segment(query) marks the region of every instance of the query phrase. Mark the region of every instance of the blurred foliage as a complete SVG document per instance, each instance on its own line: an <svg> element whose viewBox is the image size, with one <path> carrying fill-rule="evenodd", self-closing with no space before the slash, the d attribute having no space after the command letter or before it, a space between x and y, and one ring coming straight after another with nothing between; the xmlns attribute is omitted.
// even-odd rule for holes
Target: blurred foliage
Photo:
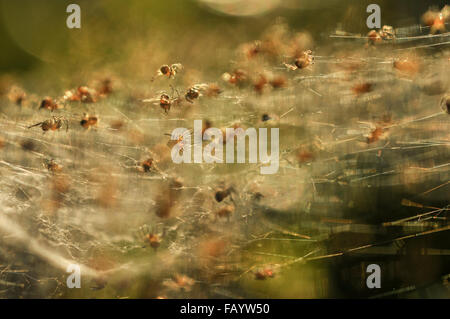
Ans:
<svg viewBox="0 0 450 319"><path fill-rule="evenodd" d="M174 60L190 59L195 63L219 66L222 62L204 58L211 53L213 41L221 41L221 47L230 48L241 42L253 39L279 16L284 17L292 28L307 30L312 33L316 41L327 41L327 36L340 22L346 31L366 33L366 7L372 0L355 1L349 0L329 0L312 2L289 0L282 2L282 6L262 16L250 17L236 17L221 15L192 0L134 0L126 1L116 0L76 1L82 8L82 30L68 29L65 24L67 16L66 6L75 1L45 0L22 0L16 1L0 0L0 35L2 46L0 64L0 72L18 72L41 66L46 63L57 72L73 72L81 67L96 66L116 63L128 59L135 49L154 39L158 39L154 47L145 53L150 61L155 55L156 51L163 51ZM382 23L396 26L414 23L418 23L418 17L431 5L442 6L446 1L409 1L405 0L397 1L380 0L376 2L382 7ZM410 17L416 17L411 22ZM187 41L189 46L183 46Z"/></svg>

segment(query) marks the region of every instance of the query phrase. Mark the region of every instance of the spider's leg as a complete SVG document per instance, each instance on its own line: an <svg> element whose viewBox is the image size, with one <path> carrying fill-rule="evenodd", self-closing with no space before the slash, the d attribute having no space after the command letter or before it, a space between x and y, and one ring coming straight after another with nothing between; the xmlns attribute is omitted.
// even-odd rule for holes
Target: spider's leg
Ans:
<svg viewBox="0 0 450 319"><path fill-rule="evenodd" d="M43 124L43 122L41 122L36 124L35 124L28 127L28 129L32 128L33 127L38 126Z"/></svg>

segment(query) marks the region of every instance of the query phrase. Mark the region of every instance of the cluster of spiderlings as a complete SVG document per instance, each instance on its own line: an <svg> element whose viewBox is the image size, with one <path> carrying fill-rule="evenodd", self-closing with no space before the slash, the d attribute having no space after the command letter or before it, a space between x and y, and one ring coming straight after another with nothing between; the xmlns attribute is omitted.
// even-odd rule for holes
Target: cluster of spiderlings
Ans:
<svg viewBox="0 0 450 319"><path fill-rule="evenodd" d="M5 250L15 252L5 258L0 250L0 265L9 264L20 267L10 256L16 256L38 281L31 283L34 288L45 282L44 292L58 296L72 296L64 286L65 270L54 266L72 260L86 267L90 297L113 292L116 297L140 292L137 297L255 297L321 295L326 279L316 284L304 279L304 287L285 294L275 287L300 273L305 278L325 272L342 255L353 261L352 253L379 246L370 253L385 253L380 243L393 242L387 252L429 231L438 233L447 227L445 199L448 176L448 147L445 143L448 133L449 95L444 65L448 67L448 52L444 50L435 56L419 50L414 55L382 46L400 44L398 28L385 26L342 46L336 45L331 48L316 46L308 32L292 32L285 24L276 24L261 35L260 39L239 46L226 69L215 70L215 76L191 72L194 67L185 62L149 67L144 90L114 89L110 79L102 80L99 86L83 86L67 91L60 97L40 97L17 86L11 86L5 96L17 113L14 119L2 118L0 138L2 189L0 203L5 210L0 231L9 235L14 228L23 235L17 242L7 242ZM222 130L224 146L230 140L224 128L280 128L280 172L272 177L259 175L257 166L208 164L176 165L171 160L171 146L188 140L184 134L173 140L168 138L172 129L183 126L190 135L193 119L203 119L202 134L215 125ZM444 32L445 9L424 18L428 33ZM354 269L361 269L359 262L347 264L340 259L336 264L346 268L356 278ZM67 134L44 134L29 126L48 132L66 128ZM29 245L37 235L40 239L36 245ZM143 286L157 287L148 293ZM10 290L8 294L20 296L20 292ZM15 284L28 285L26 278ZM50 282L54 277L58 284L55 288ZM30 255L37 257L36 267ZM419 226L424 233L414 232ZM404 262L400 254L396 262Z"/></svg>

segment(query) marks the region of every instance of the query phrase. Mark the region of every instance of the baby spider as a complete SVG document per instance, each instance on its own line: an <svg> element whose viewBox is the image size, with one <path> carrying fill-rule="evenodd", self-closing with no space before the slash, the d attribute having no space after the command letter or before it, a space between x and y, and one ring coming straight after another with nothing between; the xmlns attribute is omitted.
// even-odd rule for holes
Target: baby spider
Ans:
<svg viewBox="0 0 450 319"><path fill-rule="evenodd" d="M163 284L165 286L169 289L173 291L183 291L188 292L190 291L192 286L195 284L195 280L185 275L175 274L173 277L173 279L164 281Z"/></svg>
<svg viewBox="0 0 450 319"><path fill-rule="evenodd" d="M283 88L287 86L287 80L284 76L280 75L277 75L273 76L269 82L269 84L273 87L271 88L278 89Z"/></svg>
<svg viewBox="0 0 450 319"><path fill-rule="evenodd" d="M426 26L430 27L430 33L432 34L443 33L447 30L446 29L445 25L450 15L449 11L450 11L448 6L446 6L440 11L435 10L437 9L433 9L429 10L422 15L422 21Z"/></svg>
<svg viewBox="0 0 450 319"><path fill-rule="evenodd" d="M172 86L172 94L174 90L175 91L176 91L178 96L176 98L172 98L166 93L165 92L161 93L160 97L158 98L146 99L142 101L144 102L150 102L155 104L159 104L162 109L166 112L167 114L170 109L172 105L179 105L182 101L182 100L179 94L178 90L175 90Z"/></svg>
<svg viewBox="0 0 450 319"><path fill-rule="evenodd" d="M382 37L381 37L380 33L375 30L371 30L367 35L367 46L372 45L372 46L377 44L381 42L382 41Z"/></svg>
<svg viewBox="0 0 450 319"><path fill-rule="evenodd" d="M394 60L393 65L394 68L399 72L406 75L413 76L417 74L421 69L421 64L419 60L418 59L409 57L409 58L398 59Z"/></svg>
<svg viewBox="0 0 450 319"><path fill-rule="evenodd" d="M146 172L150 172L155 166L154 167L154 162L153 158L148 158L148 159L144 161L141 163L141 167L142 171Z"/></svg>
<svg viewBox="0 0 450 319"><path fill-rule="evenodd" d="M98 89L97 88L98 94L99 96L104 97L112 93L114 90L113 91L112 81L110 78L106 78L102 80Z"/></svg>
<svg viewBox="0 0 450 319"><path fill-rule="evenodd" d="M39 123L37 123L28 127L29 128L31 128L37 126L41 126L41 127L45 134L45 132L51 130L53 131L58 130L62 127L64 122L66 125L66 131L68 131L69 127L68 120L63 117L59 117L53 116L52 118Z"/></svg>
<svg viewBox="0 0 450 319"><path fill-rule="evenodd" d="M268 278L273 278L275 275L273 270L269 268L267 268L259 270L254 273L255 275L255 279L258 280L264 280Z"/></svg>
<svg viewBox="0 0 450 319"><path fill-rule="evenodd" d="M368 144L376 142L383 136L384 130L382 127L376 127L375 129L371 131L369 135L368 135L366 140Z"/></svg>
<svg viewBox="0 0 450 319"><path fill-rule="evenodd" d="M160 246L161 242L161 237L160 235L155 233L154 230L155 229L151 230L148 225L144 225L139 228L140 229L136 232L135 237L138 241L143 241L144 245L143 248L145 248L149 246L155 250ZM150 227L154 229L156 227Z"/></svg>
<svg viewBox="0 0 450 319"><path fill-rule="evenodd" d="M208 84L205 90L205 95L209 97L216 97L220 94L222 93L222 89L215 83L212 83Z"/></svg>
<svg viewBox="0 0 450 319"><path fill-rule="evenodd" d="M176 139L172 139L172 138L167 142L167 146L171 148L175 145L177 144L181 147L179 148L183 148L184 144L184 141L183 141L188 135L192 135L193 131L191 130L187 130L182 133L184 134L179 135ZM164 135L170 136L172 135L168 133L164 133Z"/></svg>
<svg viewBox="0 0 450 319"><path fill-rule="evenodd" d="M351 90L357 96L367 93L371 92L373 89L373 84L369 82L362 82L354 85Z"/></svg>
<svg viewBox="0 0 450 319"><path fill-rule="evenodd" d="M234 206L230 205L226 205L215 212L216 218L226 218L229 223L230 219L230 218L233 213L235 209Z"/></svg>
<svg viewBox="0 0 450 319"><path fill-rule="evenodd" d="M47 97L43 99L40 105L40 108L38 109L46 109L52 111L53 111L56 109L58 109L62 107L55 101L52 98L48 97Z"/></svg>
<svg viewBox="0 0 450 319"><path fill-rule="evenodd" d="M284 63L284 64L287 68L291 70L304 69L312 64L314 64L314 57L311 50L308 50L303 52L300 56L296 58L293 65L291 64Z"/></svg>
<svg viewBox="0 0 450 319"><path fill-rule="evenodd" d="M20 87L14 86L13 86L7 95L8 99L12 102L19 106L22 106L26 100L27 99L27 95Z"/></svg>
<svg viewBox="0 0 450 319"><path fill-rule="evenodd" d="M193 103L195 99L197 99L200 95L200 93L198 87L194 86L190 88L189 88L185 94L185 98L189 103Z"/></svg>
<svg viewBox="0 0 450 319"><path fill-rule="evenodd" d="M93 126L95 126L97 125L99 120L97 116L90 116L89 114L85 113L84 114L82 120L81 119L80 124L83 128L88 129Z"/></svg>
<svg viewBox="0 0 450 319"><path fill-rule="evenodd" d="M219 190L215 193L215 198L217 202L222 202L222 201L233 193L235 193L234 187L231 186L225 189Z"/></svg>
<svg viewBox="0 0 450 319"><path fill-rule="evenodd" d="M170 66L168 65L162 65L158 71L156 76L152 78L152 81L154 81L156 77L163 76L167 76L168 78L175 77L175 75L183 69L183 68L182 64L178 63L175 63Z"/></svg>
<svg viewBox="0 0 450 319"><path fill-rule="evenodd" d="M160 107L167 113L170 109L172 102L172 100L169 95L168 95L164 93L160 95Z"/></svg>
<svg viewBox="0 0 450 319"><path fill-rule="evenodd" d="M268 85L268 80L266 76L263 74L259 74L259 76L257 80L253 83L254 90L259 94L262 94L266 85L267 83Z"/></svg>
<svg viewBox="0 0 450 319"><path fill-rule="evenodd" d="M380 43L384 40L391 40L395 39L395 31L393 27L392 26L384 25L379 31L373 30L370 31L367 35L367 42L366 46L373 45Z"/></svg>
<svg viewBox="0 0 450 319"><path fill-rule="evenodd" d="M146 244L147 242L152 248L156 250L160 245L161 241L159 237L157 235L153 234L147 234L145 237Z"/></svg>
<svg viewBox="0 0 450 319"><path fill-rule="evenodd" d="M395 37L395 31L393 27L392 26L384 25L380 31L379 32L380 37L384 40L393 40Z"/></svg>
<svg viewBox="0 0 450 319"><path fill-rule="evenodd" d="M59 172L62 170L62 167L58 164L52 159L45 159L43 165L49 171L54 173Z"/></svg>
<svg viewBox="0 0 450 319"><path fill-rule="evenodd" d="M163 110L164 108L165 113L168 113L169 110L172 105L177 105L181 104L182 101L179 95L175 98L170 98L170 96L164 93L160 96L160 106Z"/></svg>
<svg viewBox="0 0 450 319"><path fill-rule="evenodd" d="M261 118L262 121L264 122L268 121L272 119L267 113L264 113Z"/></svg>
<svg viewBox="0 0 450 319"><path fill-rule="evenodd" d="M241 86L243 86L248 83L249 77L246 71L241 69L237 69L230 73L227 72L222 75L222 78L224 81L234 85Z"/></svg>
<svg viewBox="0 0 450 319"><path fill-rule="evenodd" d="M72 102L76 101L80 101L84 103L94 103L97 101L97 97L98 95L95 89L92 89L86 86L81 86L74 90L69 90L65 92L63 99L66 101Z"/></svg>
<svg viewBox="0 0 450 319"><path fill-rule="evenodd" d="M214 97L221 93L221 89L215 84L200 83L193 86L188 89L185 94L185 98L188 102L193 103L193 101L201 96L205 95L210 97Z"/></svg>

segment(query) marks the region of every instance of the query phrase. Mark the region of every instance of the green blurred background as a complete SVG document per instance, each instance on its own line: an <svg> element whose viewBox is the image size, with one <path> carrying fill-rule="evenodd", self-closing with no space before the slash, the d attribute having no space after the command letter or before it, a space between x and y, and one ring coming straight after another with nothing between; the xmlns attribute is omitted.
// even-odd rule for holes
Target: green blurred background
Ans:
<svg viewBox="0 0 450 319"><path fill-rule="evenodd" d="M76 0L17 0L0 0L0 72L19 73L23 76L25 72L44 67L51 69L51 79L63 78L67 72L74 73L88 67L104 67L117 68L123 73L138 74L149 70L143 64L125 71L122 62L133 60L142 63L150 63L164 53L173 61L189 60L192 64L202 65L206 68L224 66L229 62L209 58L213 56L221 57L224 52L233 48L239 43L257 38L260 33L281 15L293 29L310 31L318 45L328 40L326 36L340 24L344 30L351 32L366 33L366 7L375 0L328 0L316 1L294 0L269 0L263 2L271 9L256 15L236 16L215 10L204 3L212 0ZM418 23L421 14L431 6L444 6L446 1L416 0L378 0L382 13L382 24L397 26ZM82 29L68 29L65 22L67 18L66 7L71 3L80 4L82 13ZM246 0L240 4L244 13L246 7L258 6L257 2ZM239 5L232 12L241 12Z"/></svg>

